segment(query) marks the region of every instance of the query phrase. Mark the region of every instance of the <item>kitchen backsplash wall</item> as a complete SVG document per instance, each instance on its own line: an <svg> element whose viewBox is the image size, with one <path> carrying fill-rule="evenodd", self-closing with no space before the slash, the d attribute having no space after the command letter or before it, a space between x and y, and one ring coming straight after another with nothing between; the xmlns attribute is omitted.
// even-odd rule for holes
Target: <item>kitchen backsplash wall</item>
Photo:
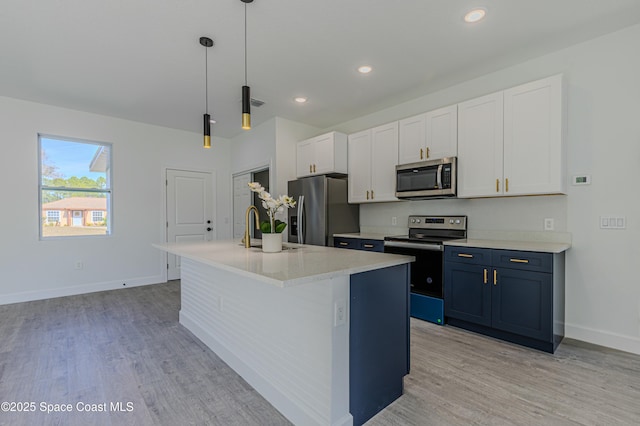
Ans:
<svg viewBox="0 0 640 426"><path fill-rule="evenodd" d="M401 234L407 231L407 220L409 215L468 215L468 233L470 238L513 239L525 239L541 241L570 242L571 237L567 230L567 197L563 195L553 195L551 196L517 197L470 199L436 199L420 201L407 201L373 204L361 204L360 209L361 231L388 234ZM544 221L547 217L554 220L554 231L544 231ZM396 225L392 224L395 218Z"/></svg>

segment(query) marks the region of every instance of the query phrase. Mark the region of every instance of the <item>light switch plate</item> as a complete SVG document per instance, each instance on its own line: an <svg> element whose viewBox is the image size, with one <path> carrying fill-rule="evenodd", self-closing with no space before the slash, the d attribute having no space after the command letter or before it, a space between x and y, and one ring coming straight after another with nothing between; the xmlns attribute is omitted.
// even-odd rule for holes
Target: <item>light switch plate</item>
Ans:
<svg viewBox="0 0 640 426"><path fill-rule="evenodd" d="M591 176L589 175L584 174L580 175L576 175L572 176L572 185L590 185L591 183Z"/></svg>

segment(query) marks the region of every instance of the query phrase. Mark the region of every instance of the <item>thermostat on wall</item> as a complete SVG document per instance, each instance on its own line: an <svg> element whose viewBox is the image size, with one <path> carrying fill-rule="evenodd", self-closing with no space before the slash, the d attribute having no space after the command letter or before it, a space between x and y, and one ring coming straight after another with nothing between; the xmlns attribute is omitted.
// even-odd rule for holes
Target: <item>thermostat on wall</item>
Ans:
<svg viewBox="0 0 640 426"><path fill-rule="evenodd" d="M591 176L589 175L574 175L572 178L572 185L590 185L591 183Z"/></svg>

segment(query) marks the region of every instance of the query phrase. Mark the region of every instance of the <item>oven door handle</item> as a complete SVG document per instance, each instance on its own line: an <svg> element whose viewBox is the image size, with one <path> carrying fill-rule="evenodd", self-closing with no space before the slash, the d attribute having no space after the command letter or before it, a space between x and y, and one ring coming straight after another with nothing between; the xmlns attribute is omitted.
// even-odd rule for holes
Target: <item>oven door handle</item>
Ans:
<svg viewBox="0 0 640 426"><path fill-rule="evenodd" d="M444 251L444 246L440 244L422 243L403 242L397 241L385 241L384 244L385 247L411 248L413 249L433 251Z"/></svg>

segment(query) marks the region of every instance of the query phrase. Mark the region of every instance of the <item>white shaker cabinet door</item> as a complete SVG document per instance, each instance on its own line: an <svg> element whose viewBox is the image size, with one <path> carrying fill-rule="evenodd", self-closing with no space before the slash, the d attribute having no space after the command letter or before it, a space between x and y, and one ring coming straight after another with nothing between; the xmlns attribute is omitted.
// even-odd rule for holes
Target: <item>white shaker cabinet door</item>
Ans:
<svg viewBox="0 0 640 426"><path fill-rule="evenodd" d="M348 190L348 203L364 203L370 201L371 181L371 130L366 130L348 136L348 167L349 171Z"/></svg>
<svg viewBox="0 0 640 426"><path fill-rule="evenodd" d="M314 142L313 138L305 141L299 142L296 147L296 173L297 177L309 176L313 174L313 166L315 150Z"/></svg>
<svg viewBox="0 0 640 426"><path fill-rule="evenodd" d="M426 114L426 159L438 159L448 157L452 157L457 155L457 104L451 106L442 108L430 112Z"/></svg>
<svg viewBox="0 0 640 426"><path fill-rule="evenodd" d="M390 201L397 201L395 195L396 177L395 168L398 163L398 122L394 122L389 124L377 127L371 130L372 145L371 152L371 201L375 202Z"/></svg>
<svg viewBox="0 0 640 426"><path fill-rule="evenodd" d="M399 121L399 137L398 160L398 164L408 164L425 160L426 140L426 114L421 114L416 116L407 118Z"/></svg>
<svg viewBox="0 0 640 426"><path fill-rule="evenodd" d="M509 188L505 188L505 195L565 193L563 134L562 122L563 110L562 75L557 75L552 77L522 85L504 91L504 176Z"/></svg>
<svg viewBox="0 0 640 426"><path fill-rule="evenodd" d="M503 195L504 190L503 167L503 92L498 92L458 104L458 197L486 197Z"/></svg>

